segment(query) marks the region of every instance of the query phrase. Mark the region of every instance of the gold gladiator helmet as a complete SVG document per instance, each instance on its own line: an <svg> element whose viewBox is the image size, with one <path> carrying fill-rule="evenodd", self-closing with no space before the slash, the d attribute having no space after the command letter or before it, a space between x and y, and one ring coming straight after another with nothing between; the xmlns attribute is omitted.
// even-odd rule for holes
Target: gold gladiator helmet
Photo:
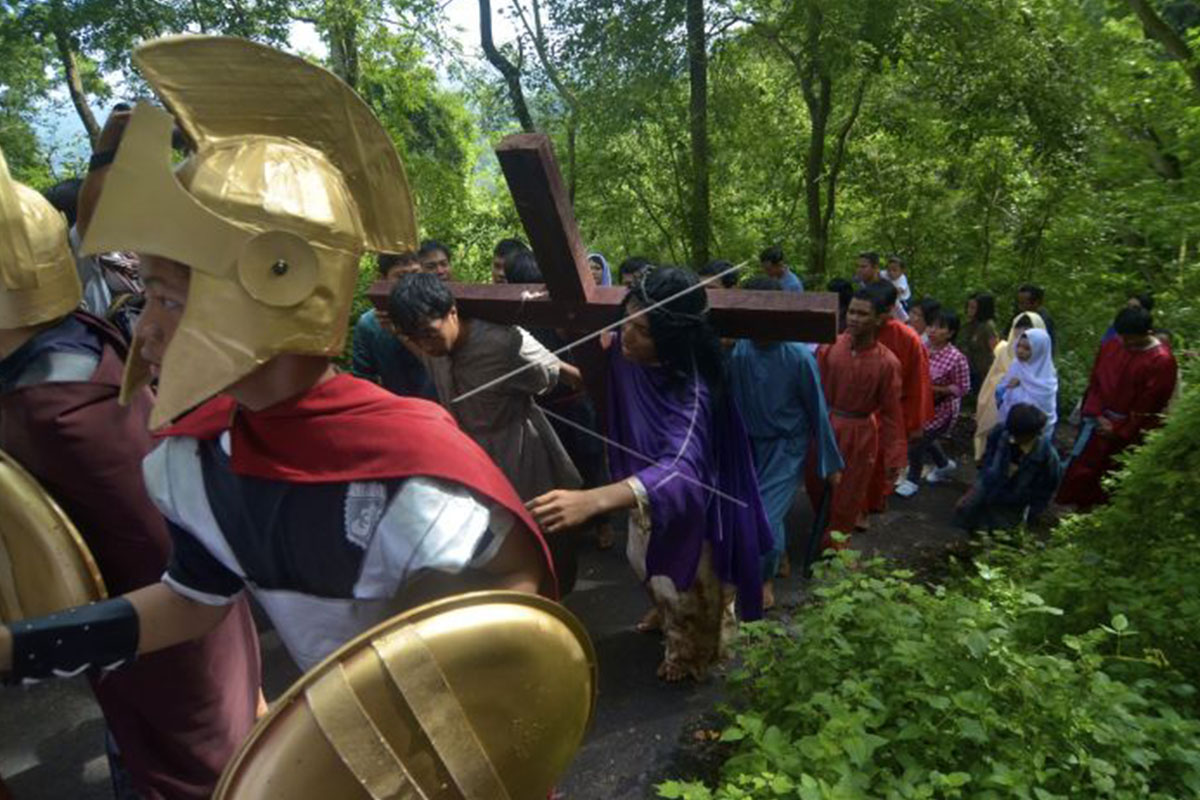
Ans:
<svg viewBox="0 0 1200 800"><path fill-rule="evenodd" d="M210 36L181 36L153 40L135 50L134 62L172 114L142 102L130 119L81 250L87 254L120 249L168 259L191 267L187 302L180 324L164 355L151 427L157 427L222 391L276 355L287 353L333 356L342 351L360 256L367 250L399 252L416 245L415 215L404 168L386 131L354 91L334 75L302 59L245 40ZM127 364L123 393L126 397L146 380L147 370L136 341ZM195 145L195 152L174 170L170 137L176 122Z"/></svg>
<svg viewBox="0 0 1200 800"><path fill-rule="evenodd" d="M105 598L106 589L98 568L87 546L64 512L34 479L11 457L0 450L0 548L0 623L8 624L25 618L42 616Z"/></svg>
<svg viewBox="0 0 1200 800"><path fill-rule="evenodd" d="M67 220L40 193L11 179L6 161L0 151L0 329L12 330L58 319L77 308L81 299L81 287L68 238Z"/></svg>
<svg viewBox="0 0 1200 800"><path fill-rule="evenodd" d="M362 800L543 800L579 748L593 715L596 690L596 658L585 629L564 607L537 596L512 592L479 592L437 601L400 615L353 640L301 678L263 717L224 772L213 800L258 800L264 798Z"/></svg>

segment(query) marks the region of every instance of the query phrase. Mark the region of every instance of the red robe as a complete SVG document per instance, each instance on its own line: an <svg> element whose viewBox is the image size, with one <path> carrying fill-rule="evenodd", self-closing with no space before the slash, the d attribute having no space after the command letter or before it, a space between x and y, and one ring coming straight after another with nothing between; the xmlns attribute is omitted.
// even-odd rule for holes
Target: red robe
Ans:
<svg viewBox="0 0 1200 800"><path fill-rule="evenodd" d="M1130 350L1118 336L1102 345L1092 371L1082 412L1084 417L1105 417L1113 424L1111 436L1101 435L1098 429L1093 430L1082 451L1071 460L1058 495L1058 502L1084 509L1106 502L1108 497L1102 486L1102 478L1116 467L1115 456L1128 447L1141 442L1146 431L1162 424L1163 415L1174 393L1178 374L1177 364L1169 348L1159 342L1145 350Z"/></svg>
<svg viewBox="0 0 1200 800"><path fill-rule="evenodd" d="M541 592L550 597L558 596L553 561L539 529L507 479L483 449L459 429L452 416L441 406L421 399L397 396L370 382L347 375L339 375L315 386L304 394L260 411L241 410L230 397L214 398L162 432L161 436L185 436L207 441L228 430L231 434L232 470L239 475L300 483L324 483L402 479L416 475L456 482L509 510L536 540L547 571Z"/></svg>
<svg viewBox="0 0 1200 800"><path fill-rule="evenodd" d="M127 408L117 402L127 347L117 332L102 321L81 313L74 316L100 336L104 345L100 364L89 381L35 384L0 395L0 446L18 461L43 485L77 526L98 563L111 597L159 582L170 554L170 540L164 521L148 497L142 481L141 460L154 446L146 425L153 398L142 391ZM260 682L258 641L247 601L242 599L214 631L200 639L145 656L93 683L93 689L137 791L147 800L209 798L222 771L253 725Z"/></svg>
<svg viewBox="0 0 1200 800"><path fill-rule="evenodd" d="M818 351L817 357L823 387L838 447L846 464L842 478L832 497L828 529L850 534L861 516L867 512L868 488L877 461L882 460L883 468L899 468L907 464L907 450L902 411L899 400L901 392L901 370L899 362L891 352L877 343L862 351L853 350L851 334L843 332L833 345L824 345Z"/></svg>
<svg viewBox="0 0 1200 800"><path fill-rule="evenodd" d="M877 337L880 344L892 352L899 361L901 373L900 401L903 418L903 427L907 437L919 435L934 415L934 401L928 353L919 336L912 328L889 316L881 326ZM886 479L887 464L881 453L876 462L868 493L868 507L873 513L886 510L886 500L895 487Z"/></svg>

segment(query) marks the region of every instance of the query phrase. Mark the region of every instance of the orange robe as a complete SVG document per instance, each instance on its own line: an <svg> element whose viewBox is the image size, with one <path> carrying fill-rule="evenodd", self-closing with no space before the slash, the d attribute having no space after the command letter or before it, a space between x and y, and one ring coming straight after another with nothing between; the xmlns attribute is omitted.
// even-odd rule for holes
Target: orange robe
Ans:
<svg viewBox="0 0 1200 800"><path fill-rule="evenodd" d="M882 324L877 337L880 344L892 352L899 361L901 373L900 401L903 417L903 427L907 436L919 435L928 421L934 417L934 402L928 353L919 336L912 328L892 318L888 318ZM892 493L894 486L885 478L888 465L882 457L877 458L868 493L868 507L873 512L885 511L887 496Z"/></svg>
<svg viewBox="0 0 1200 800"><path fill-rule="evenodd" d="M900 403L901 387L901 365L893 354L877 343L862 351L853 350L851 334L843 332L833 345L824 345L818 351L817 358L836 442L846 464L841 482L833 492L828 529L850 534L860 517L867 512L868 489L876 463L881 460L885 468L899 468L907 464L907 446Z"/></svg>

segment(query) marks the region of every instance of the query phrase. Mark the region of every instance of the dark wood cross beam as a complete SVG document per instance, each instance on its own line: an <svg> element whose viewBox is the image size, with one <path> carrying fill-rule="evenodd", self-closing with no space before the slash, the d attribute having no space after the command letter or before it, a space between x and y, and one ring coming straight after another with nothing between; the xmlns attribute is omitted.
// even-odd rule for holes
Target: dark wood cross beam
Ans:
<svg viewBox="0 0 1200 800"><path fill-rule="evenodd" d="M455 283L451 286L461 315L527 327L557 328L575 332L595 331L618 320L626 290L621 286L596 287L548 135L522 133L505 137L495 150L546 285L488 285ZM724 337L830 342L837 336L838 306L836 294L811 292L798 293L708 289L711 323ZM368 295L377 308L386 308L388 285L381 281L373 286Z"/></svg>

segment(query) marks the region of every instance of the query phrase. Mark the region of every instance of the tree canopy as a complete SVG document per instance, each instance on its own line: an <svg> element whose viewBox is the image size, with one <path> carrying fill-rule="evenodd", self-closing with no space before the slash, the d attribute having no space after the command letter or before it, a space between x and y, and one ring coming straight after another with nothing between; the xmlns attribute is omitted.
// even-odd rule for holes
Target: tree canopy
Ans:
<svg viewBox="0 0 1200 800"><path fill-rule="evenodd" d="M49 92L68 97L85 130L94 135L118 85L137 93L129 52L141 39L171 32L227 32L286 47L296 23L313 25L324 44L326 65L358 90L391 131L412 175L424 232L454 246L465 274L483 278L492 242L520 228L489 148L505 133L532 127L552 134L588 245L618 259L634 254L697 267L710 257L753 261L761 247L777 243L811 287L850 272L854 253L871 248L904 256L916 293L960 304L970 290L993 290L1005 301L1019 282L1041 283L1062 320L1068 365L1080 368L1125 292L1150 289L1160 294L1163 323L1189 335L1200 330L1196 303L1200 136L1200 3L1190 0L754 0L480 0L481 22L507 17L517 39L482 43L487 60L469 58L450 33L444 5L430 0L5 0L0 3L0 142L19 177L41 186L61 176L36 134Z"/></svg>

